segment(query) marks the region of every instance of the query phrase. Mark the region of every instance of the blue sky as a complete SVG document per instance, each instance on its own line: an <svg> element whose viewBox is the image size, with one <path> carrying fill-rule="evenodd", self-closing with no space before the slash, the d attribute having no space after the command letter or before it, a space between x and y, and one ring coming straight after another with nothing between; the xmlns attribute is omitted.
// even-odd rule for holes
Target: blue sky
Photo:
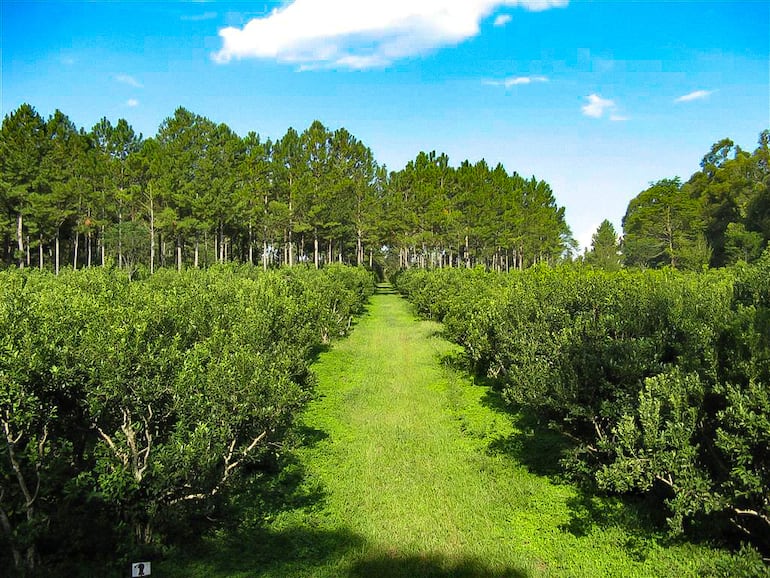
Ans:
<svg viewBox="0 0 770 578"><path fill-rule="evenodd" d="M180 105L229 126L242 136L252 130L266 137L280 138L290 125L301 131L317 118L332 129L344 127L372 148L378 161L396 171L421 150L446 152L453 164L481 159L550 183L576 238L585 246L601 221L608 217L619 230L629 200L655 180L676 176L688 179L712 144L727 136L745 149L754 150L759 133L770 126L770 1L454 0L326 0L205 2L0 0L2 64L0 95L3 116L27 101L46 117L59 107L79 126L90 128L102 117L126 119L139 132L152 137L162 121Z"/></svg>

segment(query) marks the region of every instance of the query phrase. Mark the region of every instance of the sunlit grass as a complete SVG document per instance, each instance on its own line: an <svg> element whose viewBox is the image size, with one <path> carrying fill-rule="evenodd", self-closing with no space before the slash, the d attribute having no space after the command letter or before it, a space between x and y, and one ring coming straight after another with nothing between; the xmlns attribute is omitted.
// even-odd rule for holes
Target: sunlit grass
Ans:
<svg viewBox="0 0 770 578"><path fill-rule="evenodd" d="M451 356L455 348L439 336L440 325L415 320L406 303L395 295L377 295L351 336L321 355L314 368L318 376L318 395L303 415L300 433L305 442L286 460L286 469L275 481L282 505L266 512L243 512L247 520L267 516L265 523L242 524L241 529L209 537L197 551L180 555L159 566L167 576L370 576L688 576L721 575L730 562L729 554L700 546L672 542L636 509L619 501L588 496L553 476L561 442L553 434L501 409L495 394L440 360Z"/></svg>

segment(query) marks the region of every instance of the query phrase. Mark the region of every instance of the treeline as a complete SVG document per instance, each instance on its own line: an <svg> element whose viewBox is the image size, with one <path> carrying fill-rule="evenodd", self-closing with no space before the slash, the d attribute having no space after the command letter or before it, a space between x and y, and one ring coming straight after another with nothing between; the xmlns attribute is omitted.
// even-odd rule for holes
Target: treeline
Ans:
<svg viewBox="0 0 770 578"><path fill-rule="evenodd" d="M331 131L317 121L301 133L291 128L278 140L263 139L253 132L241 138L228 127L181 108L162 122L155 137L144 139L122 118L114 126L106 117L89 130L77 127L61 110L44 119L27 103L5 117L0 135L0 262L6 266L48 268L58 272L64 265L76 268L113 263L121 268L200 267L231 261L269 266L341 262L358 265L390 260L394 267L484 265L501 269L558 261L575 246L561 207L557 206L550 187L544 182L507 173L501 165L491 168L484 161L451 167L446 155L421 153L401 171L391 172L377 164L370 149L343 128Z"/></svg>
<svg viewBox="0 0 770 578"><path fill-rule="evenodd" d="M0 523L0 575L86 575L89 567L102 576L109 567L121 574L133 556L149 555L179 540L191 539L210 519L227 517L227 505L247 480L254 488L282 451L294 417L309 397L314 380L308 365L318 346L347 332L353 314L359 312L373 289L373 275L362 268L326 267L319 272L305 267L264 272L252 267L229 265L179 273L165 269L144 280L130 282L125 273L104 267L60 274L11 270L0 273Z"/></svg>
<svg viewBox="0 0 770 578"><path fill-rule="evenodd" d="M743 261L752 262L758 259L770 240L770 129L759 134L758 146L753 153L743 150L729 139L723 139L713 145L700 164L701 169L684 182L677 178L664 179L654 183L630 202L623 220L623 237L620 241L610 221L603 222L594 236L591 249L585 256L586 261L606 269L617 269L622 265L634 267L655 268L667 266L679 269L698 270L705 266L720 267Z"/></svg>
<svg viewBox="0 0 770 578"><path fill-rule="evenodd" d="M424 314L443 321L448 335L463 346L468 362L481 374L493 379L512 408L524 409L553 426L573 442L574 450L561 461L567 472L607 492L644 495L664 503L672 531L737 541L746 540L770 555L770 295L770 251L755 264L694 274L670 270L605 272L583 266L537 267L505 275L481 270L405 271L397 279L398 287Z"/></svg>

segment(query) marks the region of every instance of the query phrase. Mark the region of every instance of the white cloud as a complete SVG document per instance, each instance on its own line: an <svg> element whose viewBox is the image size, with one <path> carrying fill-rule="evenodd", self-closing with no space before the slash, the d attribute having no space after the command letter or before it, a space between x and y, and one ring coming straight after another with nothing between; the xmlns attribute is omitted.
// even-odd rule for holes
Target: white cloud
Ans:
<svg viewBox="0 0 770 578"><path fill-rule="evenodd" d="M496 17L493 24L496 27L502 27L509 23L513 18L508 14L501 14Z"/></svg>
<svg viewBox="0 0 770 578"><path fill-rule="evenodd" d="M128 107L132 107L133 108L138 106L139 105L139 101L136 99L132 99L134 98L127 100L126 104Z"/></svg>
<svg viewBox="0 0 770 578"><path fill-rule="evenodd" d="M614 109L616 105L613 100L601 98L598 94L592 94L587 97L588 103L583 106L581 110L585 116L596 118L602 117L606 111Z"/></svg>
<svg viewBox="0 0 770 578"><path fill-rule="evenodd" d="M458 43L478 34L480 22L500 6L519 6L534 11L566 5L569 0L368 0L296 0L290 4L275 9L267 16L250 20L243 28L229 27L219 30L223 47L212 56L218 63L226 63L233 59L260 58L298 64L301 68L338 67L359 69L387 65L399 59L419 55L444 46Z"/></svg>
<svg viewBox="0 0 770 578"><path fill-rule="evenodd" d="M135 88L143 88L143 85L135 78L129 75L125 74L119 74L115 76L115 80L121 83L126 84Z"/></svg>
<svg viewBox="0 0 770 578"><path fill-rule="evenodd" d="M493 86L503 86L506 88L519 85L525 85L533 83L537 83L548 82L548 78L544 76L529 76L527 77L514 77L497 81L485 81L485 84Z"/></svg>
<svg viewBox="0 0 770 578"><path fill-rule="evenodd" d="M628 121L629 117L623 115L615 114L614 113L610 115L609 120L615 122L619 122Z"/></svg>
<svg viewBox="0 0 770 578"><path fill-rule="evenodd" d="M703 90L697 90L682 96L676 98L674 102L688 102L696 100L704 99L711 95L715 91Z"/></svg>

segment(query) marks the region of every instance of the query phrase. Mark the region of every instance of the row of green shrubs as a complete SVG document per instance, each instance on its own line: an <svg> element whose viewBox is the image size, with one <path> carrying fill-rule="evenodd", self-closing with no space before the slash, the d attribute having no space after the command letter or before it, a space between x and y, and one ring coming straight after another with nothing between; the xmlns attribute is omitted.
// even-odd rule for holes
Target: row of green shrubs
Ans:
<svg viewBox="0 0 770 578"><path fill-rule="evenodd" d="M716 533L732 542L749 541L767 556L770 549L770 256L769 252L757 264L694 274L671 270L607 272L579 266L543 267L507 274L455 269L404 272L397 280L398 288L427 316L443 321L449 337L464 346L466 358L476 371L494 379L513 408L525 409L544 419L576 443L573 452L561 462L568 472L604 491L660 496L664 500L672 532Z"/></svg>
<svg viewBox="0 0 770 578"><path fill-rule="evenodd" d="M264 272L248 267L227 266L203 271L161 272L134 283L117 270L93 269L59 275L11 270L0 274L0 576L72 574L88 559L99 568L100 560L125 563L129 556L150 555L216 512L240 480L257 475L280 449L294 416L311 394L313 378L308 366L317 349L334 337L344 335L373 290L373 277L362 269L331 266L319 271L301 268Z"/></svg>

